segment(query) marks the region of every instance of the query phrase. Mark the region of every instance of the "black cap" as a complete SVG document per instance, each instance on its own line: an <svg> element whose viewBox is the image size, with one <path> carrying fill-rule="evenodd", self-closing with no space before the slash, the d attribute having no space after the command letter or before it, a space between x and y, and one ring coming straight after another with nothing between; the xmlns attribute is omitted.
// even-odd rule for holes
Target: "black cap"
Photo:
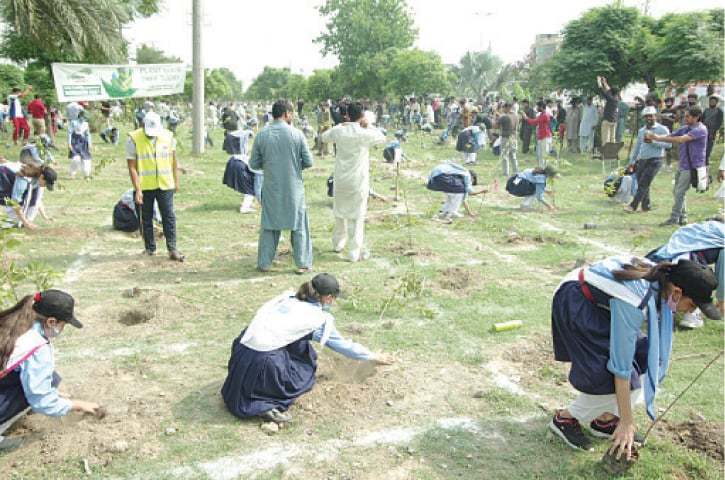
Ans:
<svg viewBox="0 0 725 480"><path fill-rule="evenodd" d="M683 295L689 297L708 318L715 320L719 320L721 315L718 309L712 302L712 291L717 288L718 282L714 274L710 268L697 262L689 260L680 260L677 264L673 265L668 275L668 279L674 284L682 289Z"/></svg>
<svg viewBox="0 0 725 480"><path fill-rule="evenodd" d="M55 170L49 167L43 167L41 174L45 181L47 189L52 191L54 188L54 184L56 181L58 176Z"/></svg>
<svg viewBox="0 0 725 480"><path fill-rule="evenodd" d="M318 294L322 296L327 295L332 295L336 297L339 295L340 291L339 284L335 277L327 273L320 273L314 277L311 281L313 287Z"/></svg>
<svg viewBox="0 0 725 480"><path fill-rule="evenodd" d="M65 292L54 289L50 289L35 294L33 308L34 311L46 317L53 317L60 321L66 322L77 328L81 328L84 326L74 317L74 300L72 296Z"/></svg>

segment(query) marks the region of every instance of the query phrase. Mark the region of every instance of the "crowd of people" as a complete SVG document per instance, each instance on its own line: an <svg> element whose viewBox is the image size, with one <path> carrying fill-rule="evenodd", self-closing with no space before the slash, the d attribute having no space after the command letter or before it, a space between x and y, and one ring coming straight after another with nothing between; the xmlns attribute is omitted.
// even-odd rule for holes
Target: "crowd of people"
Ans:
<svg viewBox="0 0 725 480"><path fill-rule="evenodd" d="M629 455L637 438L631 407L642 391L649 415L654 418L653 400L669 364L674 314L700 313L709 318L721 318L723 307L723 256L725 229L722 219L689 224L684 196L690 188L707 188L709 156L723 120L718 97L710 93L707 111L694 103L681 110L669 96L662 106L654 95L630 107L604 77L596 77L603 102L601 109L591 97L529 100L485 98L478 103L466 98L410 97L395 103L344 98L315 105L316 133L305 115L305 101L245 102L207 105L205 135L211 147L214 128L224 129L223 150L230 155L221 182L241 195L240 213L253 213L255 201L261 208L256 269L270 272L282 232L289 231L296 274L303 275L313 271L312 239L302 173L313 165L313 154L307 142L314 136L314 149L321 157L334 152L332 250L345 253L350 262L366 261L372 255L365 242L365 222L371 189L369 149L386 144L387 129L397 128L389 161L398 165L405 160L402 150L406 129L442 130L437 141L445 146L453 136L462 159L437 164L428 177L426 188L446 195L436 219L448 223L461 216L460 206L473 216L467 197L487 193L474 169L477 151L489 147L501 157L500 172L511 195L523 198L522 210L533 209L536 201L548 209L555 209L546 199L547 183L560 174L548 159L557 155L554 139L558 135L559 151L591 152L608 144L620 144L628 127L636 138L628 163L638 185L626 211L651 210L650 187L661 166L674 158L669 152L679 147L672 214L662 225L680 226L667 244L641 258L628 255L609 258L574 271L565 277L553 297L552 326L555 359L571 363L570 383L582 394L569 406L556 412L549 427L571 447L588 450L591 444L580 425L585 421L595 435L611 438L618 453ZM282 424L291 421L289 406L315 384L316 363L313 340L353 359L390 365L394 358L342 338L329 311L341 289L336 277L322 272L300 286L297 292L285 292L265 303L233 342L227 376L221 392L229 411L240 418L257 417ZM66 324L81 327L73 312L73 298L64 292L49 290L31 295L0 315L0 434L28 409L56 417L72 410L98 414L100 407L93 403L65 400L58 395L51 344ZM129 133L124 147L131 187L114 207L114 227L129 231L140 230L146 255L156 255L155 220L160 221L170 261L184 262L185 257L178 248L174 196L181 186L174 131L184 118L183 109L163 102L146 101L134 111L135 129ZM31 114L36 135L47 135L46 113L38 96L24 108L22 102L32 89L15 88L7 98L16 140L27 142L18 161L0 164L0 198L7 214L6 226L35 227L29 214L34 206L42 215L42 191L52 190L58 175L43 157L36 142L30 142L25 111ZM69 174L90 178L93 146L86 105L74 101L67 106L64 121L51 124L68 129ZM113 119L120 105L101 101L100 111L105 120L101 140L115 144L120 140ZM528 154L535 136L536 167L521 170L517 153ZM630 109L642 128L628 125ZM12 446L12 439L0 437L0 448ZM725 165L718 171L722 182ZM711 298L715 289L718 305Z"/></svg>

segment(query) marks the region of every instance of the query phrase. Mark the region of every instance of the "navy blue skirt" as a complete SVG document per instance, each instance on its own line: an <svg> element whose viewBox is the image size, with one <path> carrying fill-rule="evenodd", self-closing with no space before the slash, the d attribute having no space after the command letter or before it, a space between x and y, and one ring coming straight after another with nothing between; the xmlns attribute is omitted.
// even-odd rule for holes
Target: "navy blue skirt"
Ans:
<svg viewBox="0 0 725 480"><path fill-rule="evenodd" d="M226 166L223 178L223 184L242 194L255 195L254 186L255 173L251 171L245 162L231 156Z"/></svg>
<svg viewBox="0 0 725 480"><path fill-rule="evenodd" d="M221 391L225 403L230 412L240 418L254 417L275 408L281 411L286 411L298 397L312 389L315 383L315 376L317 365L317 355L310 342L312 334L296 341L282 348L266 352L258 352L239 343L244 333L243 330L232 344L231 355L228 365L228 374Z"/></svg>
<svg viewBox="0 0 725 480"><path fill-rule="evenodd" d="M433 191L438 191L446 193L457 194L464 193L466 192L464 179L462 175L454 174L439 174L429 180L426 188Z"/></svg>
<svg viewBox="0 0 725 480"><path fill-rule="evenodd" d="M87 160L91 159L91 155L88 142L85 136L72 133L70 140L70 144L71 150L69 150L68 158L70 159L75 155L79 155L83 160Z"/></svg>
<svg viewBox="0 0 725 480"><path fill-rule="evenodd" d="M20 378L20 373L14 370L0 380L0 424L4 423L29 407L22 385ZM50 385L55 388L60 384L61 378L55 371Z"/></svg>
<svg viewBox="0 0 725 480"><path fill-rule="evenodd" d="M576 390L593 395L615 394L613 374L607 369L610 350L610 338L611 316L609 311L594 304L583 295L578 281L572 281L563 284L554 297L552 307L552 332L555 360L563 362L572 362L568 380ZM647 370L647 337L640 333L636 342L631 381L631 389L640 388L639 376ZM591 291L598 303L609 304L605 294L590 286Z"/></svg>

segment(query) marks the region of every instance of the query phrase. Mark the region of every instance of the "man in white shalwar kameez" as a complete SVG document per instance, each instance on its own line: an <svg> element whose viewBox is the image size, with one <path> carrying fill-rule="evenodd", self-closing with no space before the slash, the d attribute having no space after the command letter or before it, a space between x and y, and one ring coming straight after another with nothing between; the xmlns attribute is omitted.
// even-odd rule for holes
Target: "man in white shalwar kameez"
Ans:
<svg viewBox="0 0 725 480"><path fill-rule="evenodd" d="M383 143L385 139L383 133L369 124L363 114L363 107L358 103L348 105L348 113L351 121L340 124L322 134L322 141L336 143L336 158L334 174L334 200L333 213L335 217L335 224L333 232L333 249L338 252L343 251L347 242L349 249L349 260L354 262L368 258L369 254L364 245L364 226L370 187L369 148L374 145Z"/></svg>

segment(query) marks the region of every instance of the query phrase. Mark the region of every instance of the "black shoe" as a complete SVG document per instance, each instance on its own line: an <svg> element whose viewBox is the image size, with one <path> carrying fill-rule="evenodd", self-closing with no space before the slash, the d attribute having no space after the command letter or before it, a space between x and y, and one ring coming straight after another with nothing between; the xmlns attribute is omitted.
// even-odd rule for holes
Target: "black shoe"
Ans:
<svg viewBox="0 0 725 480"><path fill-rule="evenodd" d="M602 422L597 419L593 420L590 425L592 435L599 438L611 439L616 428L619 422L619 417L614 417L613 419L607 422ZM644 437L637 432L634 433L634 443L640 446L644 446Z"/></svg>
<svg viewBox="0 0 725 480"><path fill-rule="evenodd" d="M677 222L680 226L684 226L688 224L687 219L683 218L680 218L678 222Z"/></svg>
<svg viewBox="0 0 725 480"><path fill-rule="evenodd" d="M169 259L173 261L182 262L186 261L185 260L185 256L182 254L177 250L173 250L169 252Z"/></svg>
<svg viewBox="0 0 725 480"><path fill-rule="evenodd" d="M272 409L261 414L260 417L265 420L277 423L287 423L291 422L292 418L290 414L286 412L282 412L277 409Z"/></svg>
<svg viewBox="0 0 725 480"><path fill-rule="evenodd" d="M578 450L591 451L591 442L584 433L578 421L574 418L567 419L559 417L557 413L552 419L548 427L556 434L564 440L567 445L574 449Z"/></svg>
<svg viewBox="0 0 725 480"><path fill-rule="evenodd" d="M155 250L150 250L146 249L144 252L145 255L150 256L155 256L156 254Z"/></svg>
<svg viewBox="0 0 725 480"><path fill-rule="evenodd" d="M678 220L670 218L666 221L659 224L659 226L663 227L664 226L671 226L676 225L679 223Z"/></svg>

